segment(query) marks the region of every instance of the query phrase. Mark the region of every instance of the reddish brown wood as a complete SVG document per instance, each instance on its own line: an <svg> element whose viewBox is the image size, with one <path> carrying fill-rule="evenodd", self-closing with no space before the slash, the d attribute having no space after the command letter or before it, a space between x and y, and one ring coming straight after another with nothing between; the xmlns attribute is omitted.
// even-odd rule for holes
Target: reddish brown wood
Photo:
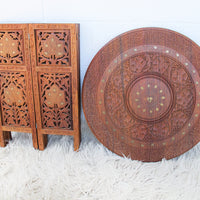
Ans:
<svg viewBox="0 0 200 200"><path fill-rule="evenodd" d="M145 161L157 161L163 158L169 159L177 156L187 151L200 141L200 124L199 120L200 112L200 81L199 77L200 67L200 47L186 37L176 32L170 30L158 28L145 28L131 31L123 34L115 38L103 47L96 55L92 61L85 75L82 94L83 108L88 124L95 135L106 147L117 154L129 156L133 159Z"/></svg>
<svg viewBox="0 0 200 200"><path fill-rule="evenodd" d="M1 102L1 106L0 113L1 111L0 124L0 146L4 147L11 138L11 131L27 132L32 133L33 144L34 148L38 148L37 137L35 123L35 118L33 97L32 80L30 61L29 43L28 36L28 25L22 24L0 24L0 87L1 93L0 98Z"/></svg>
<svg viewBox="0 0 200 200"><path fill-rule="evenodd" d="M30 27L30 39L31 57L33 80L35 103L36 116L38 135L39 149L43 150L47 143L47 134L74 135L74 149L78 150L80 143L79 94L79 25L75 24L32 24Z"/></svg>

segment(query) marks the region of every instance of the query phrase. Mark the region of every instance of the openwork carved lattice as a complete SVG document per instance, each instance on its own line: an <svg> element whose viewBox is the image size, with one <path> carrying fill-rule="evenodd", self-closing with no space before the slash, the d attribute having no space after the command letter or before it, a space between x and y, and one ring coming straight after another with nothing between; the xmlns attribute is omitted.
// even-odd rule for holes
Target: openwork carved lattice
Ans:
<svg viewBox="0 0 200 200"><path fill-rule="evenodd" d="M0 32L0 64L23 64L24 60L23 49L23 36L22 31L18 30L20 31L6 31Z"/></svg>
<svg viewBox="0 0 200 200"><path fill-rule="evenodd" d="M43 128L58 128L73 129L72 112L72 102L71 81L71 74L62 74L58 73L52 74L44 73L40 73L39 76L40 92L41 106L42 124Z"/></svg>
<svg viewBox="0 0 200 200"><path fill-rule="evenodd" d="M37 65L65 65L69 66L70 64L70 31L68 30L55 32L51 31L41 31L37 30L39 31L36 31L37 59Z"/></svg>
<svg viewBox="0 0 200 200"><path fill-rule="evenodd" d="M28 112L28 107L26 97L26 89L25 76L22 72L18 73L19 72L13 73L5 72L1 72L0 76L1 86L1 103L2 117L3 125L7 125L22 126L30 127L30 120Z"/></svg>

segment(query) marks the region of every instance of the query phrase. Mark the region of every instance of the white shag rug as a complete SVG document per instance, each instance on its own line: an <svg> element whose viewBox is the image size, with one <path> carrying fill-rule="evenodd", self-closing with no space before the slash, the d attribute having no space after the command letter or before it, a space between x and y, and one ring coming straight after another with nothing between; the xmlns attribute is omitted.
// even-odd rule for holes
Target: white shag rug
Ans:
<svg viewBox="0 0 200 200"><path fill-rule="evenodd" d="M97 141L90 131L85 121L82 121L82 141L79 153L73 151L73 139L69 136L50 136L47 148L43 151L35 150L32 146L31 135L20 133L13 133L13 139L6 148L0 148L0 200L196 200L200 199L200 143L188 152L174 159L153 163L145 163L120 157L109 151L101 144Z"/></svg>

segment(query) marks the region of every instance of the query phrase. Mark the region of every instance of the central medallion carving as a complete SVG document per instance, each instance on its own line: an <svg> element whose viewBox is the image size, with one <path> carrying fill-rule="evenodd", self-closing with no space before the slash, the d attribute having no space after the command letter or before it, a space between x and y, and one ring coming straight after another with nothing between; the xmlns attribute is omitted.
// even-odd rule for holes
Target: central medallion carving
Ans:
<svg viewBox="0 0 200 200"><path fill-rule="evenodd" d="M169 84L162 78L155 75L146 75L139 78L134 81L128 86L126 98L126 102L129 110L131 114L132 114L138 119L145 121L151 121L156 122L154 121L159 120L165 116L169 111L172 106L173 99L173 95L172 90Z"/></svg>

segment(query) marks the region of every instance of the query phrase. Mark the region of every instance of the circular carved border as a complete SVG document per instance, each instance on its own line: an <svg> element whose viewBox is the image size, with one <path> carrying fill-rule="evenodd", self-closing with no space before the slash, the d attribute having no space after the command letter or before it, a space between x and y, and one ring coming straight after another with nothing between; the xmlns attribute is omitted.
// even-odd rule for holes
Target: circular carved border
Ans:
<svg viewBox="0 0 200 200"><path fill-rule="evenodd" d="M103 47L97 54L92 61L88 69L84 79L82 96L83 102L83 108L86 119L91 129L99 141L103 143L107 148L119 155L124 155L129 156L133 159L145 161L157 161L163 158L169 159L178 156L193 147L200 139L199 129L200 99L199 75L200 49L194 42L182 35L171 30L156 28L145 28L128 32L117 37ZM157 75L170 87L170 97L172 94L172 99L168 109L161 116L157 122L157 118L148 123L140 123L141 119L136 119L134 113L130 113L130 105L127 106L127 92L131 86L139 77L143 77L152 73ZM131 62L138 58L142 54L149 58L155 54L160 60L166 58L175 65L168 70L172 74L168 77L162 72L167 65L163 65L158 69L162 71L148 70L148 65L142 69L143 61L131 68ZM119 77L123 77L121 83Z"/></svg>

